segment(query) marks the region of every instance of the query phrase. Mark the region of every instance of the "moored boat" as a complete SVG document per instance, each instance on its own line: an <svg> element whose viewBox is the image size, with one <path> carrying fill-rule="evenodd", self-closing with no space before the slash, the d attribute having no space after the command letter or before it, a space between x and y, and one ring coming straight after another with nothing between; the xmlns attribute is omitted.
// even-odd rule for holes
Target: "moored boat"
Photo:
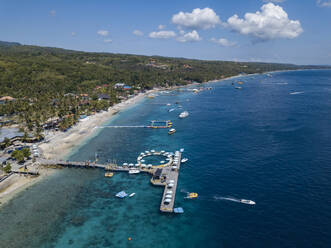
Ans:
<svg viewBox="0 0 331 248"><path fill-rule="evenodd" d="M183 111L185 112L180 113L179 118L185 118L189 116L189 115L188 111Z"/></svg>
<svg viewBox="0 0 331 248"><path fill-rule="evenodd" d="M176 132L176 129L172 128L171 128L168 133L170 135Z"/></svg>
<svg viewBox="0 0 331 248"><path fill-rule="evenodd" d="M136 174L140 173L140 170L136 169L130 169L128 173L131 174Z"/></svg>
<svg viewBox="0 0 331 248"><path fill-rule="evenodd" d="M131 193L129 196L129 197L133 197L136 193Z"/></svg>

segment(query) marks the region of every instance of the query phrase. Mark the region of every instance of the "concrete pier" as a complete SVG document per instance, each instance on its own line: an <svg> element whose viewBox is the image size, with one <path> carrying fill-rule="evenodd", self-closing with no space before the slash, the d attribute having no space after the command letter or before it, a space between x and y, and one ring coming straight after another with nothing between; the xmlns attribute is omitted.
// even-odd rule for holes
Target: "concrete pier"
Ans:
<svg viewBox="0 0 331 248"><path fill-rule="evenodd" d="M160 206L160 212L173 212L175 201L178 179L182 156L181 152L177 151L175 153L168 163L150 168L143 168L139 160L139 167L120 166L112 163L108 164L99 164L94 162L86 161L79 162L75 161L54 160L50 160L39 158L37 162L43 165L57 165L65 167L90 168L98 168L103 169L108 171L119 172L128 172L132 169L138 169L142 172L148 173L152 175L151 182L154 185L159 186L163 186L164 189ZM150 155L164 155L160 152L154 152ZM173 186L169 186L170 183Z"/></svg>

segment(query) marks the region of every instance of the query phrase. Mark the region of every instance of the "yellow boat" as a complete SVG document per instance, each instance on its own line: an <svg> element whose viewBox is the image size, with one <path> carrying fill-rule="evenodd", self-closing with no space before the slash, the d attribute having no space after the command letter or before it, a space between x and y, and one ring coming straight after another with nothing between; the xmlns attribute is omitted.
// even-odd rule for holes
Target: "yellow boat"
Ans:
<svg viewBox="0 0 331 248"><path fill-rule="evenodd" d="M189 199L193 199L198 197L198 193L188 193L187 198Z"/></svg>
<svg viewBox="0 0 331 248"><path fill-rule="evenodd" d="M115 174L111 172L107 172L106 174L105 172L105 177L111 177Z"/></svg>

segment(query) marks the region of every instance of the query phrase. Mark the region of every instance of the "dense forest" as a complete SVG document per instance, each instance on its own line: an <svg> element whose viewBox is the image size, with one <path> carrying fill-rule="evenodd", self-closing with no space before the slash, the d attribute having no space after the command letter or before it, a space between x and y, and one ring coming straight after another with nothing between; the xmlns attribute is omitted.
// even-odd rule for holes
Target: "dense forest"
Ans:
<svg viewBox="0 0 331 248"><path fill-rule="evenodd" d="M0 105L0 116L16 117L15 122L28 124L30 130L34 127L38 127L48 119L55 116L64 119L65 116L74 116L71 121L66 120L69 124L64 126L69 126L77 120L79 114L86 114L106 108L119 101L119 97L125 97L130 94L156 87L164 87L176 85L183 85L193 82L199 83L211 80L224 78L242 73L260 73L277 70L308 68L314 68L314 66L300 66L289 64L232 62L224 61L208 61L178 58L172 58L156 56L148 56L121 54L81 52L56 48L21 45L18 43L0 42L0 97L9 96L15 99L15 101L7 101ZM131 87L129 93L114 89L115 83L123 83ZM105 100L98 100L97 93L107 94L110 98ZM81 94L88 95L87 104L82 104Z"/></svg>

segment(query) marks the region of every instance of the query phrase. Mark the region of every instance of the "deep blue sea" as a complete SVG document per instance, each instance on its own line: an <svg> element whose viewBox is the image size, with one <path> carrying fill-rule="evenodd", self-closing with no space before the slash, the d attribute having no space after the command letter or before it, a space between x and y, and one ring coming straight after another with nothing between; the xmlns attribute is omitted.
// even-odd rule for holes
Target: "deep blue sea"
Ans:
<svg viewBox="0 0 331 248"><path fill-rule="evenodd" d="M113 178L105 178L103 170L71 169L62 169L44 181L31 187L0 210L0 247L73 247L116 247L153 248L179 247L229 247L233 248L240 247L301 247L331 247L331 70L311 70L272 73L272 77L265 75L253 75L206 84L201 87L213 87L195 94L185 88L160 94L154 99L145 99L135 106L121 112L104 126L119 125L147 125L150 120L172 120L177 131L174 135L167 135L167 130L140 128L100 128L97 135L85 142L70 155L71 160L93 160L97 152L100 162L114 160L118 163L134 163L140 152L153 149L170 151L185 148L184 156L190 160L181 167L175 205L183 207L186 213L180 215L160 213L159 209L163 188L152 186L149 181L150 176L145 174L131 175L116 172ZM113 196L121 190L137 193L134 197L121 200ZM257 202L254 207L222 198L249 199ZM185 200L185 192L197 192L200 197L195 200ZM186 109L190 114L188 118L179 119L177 115ZM244 82L241 90L233 88L239 80ZM172 112L167 112L171 108L177 108Z"/></svg>

